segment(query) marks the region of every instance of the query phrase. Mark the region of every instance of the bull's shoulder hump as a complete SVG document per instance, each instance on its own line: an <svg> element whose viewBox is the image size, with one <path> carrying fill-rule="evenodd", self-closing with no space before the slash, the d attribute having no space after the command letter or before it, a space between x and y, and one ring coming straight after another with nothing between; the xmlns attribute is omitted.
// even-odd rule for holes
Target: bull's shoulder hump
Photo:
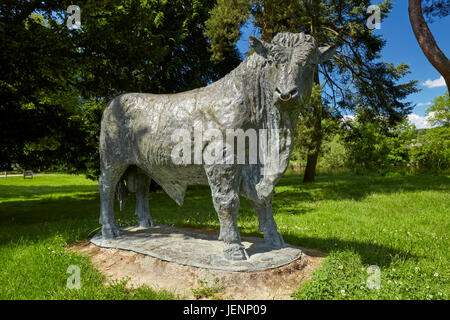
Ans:
<svg viewBox="0 0 450 320"><path fill-rule="evenodd" d="M119 96L115 98L111 104L113 108L117 108L126 113L131 112L138 110L142 110L151 108L151 106L157 105L163 103L168 100L167 95L163 95L147 93L127 93Z"/></svg>
<svg viewBox="0 0 450 320"><path fill-rule="evenodd" d="M165 94L141 93L129 93L123 94L115 98L122 104L137 103L153 103L151 102L158 103L162 103L185 98L195 96L201 92L203 88L199 88L191 90L177 93Z"/></svg>
<svg viewBox="0 0 450 320"><path fill-rule="evenodd" d="M198 88L186 91L178 92L174 93L154 94L156 93L126 93L119 96L116 98L126 98L124 99L131 98L136 98L151 99L166 98L170 98L184 96L194 95L206 89L208 87L200 87L202 88Z"/></svg>

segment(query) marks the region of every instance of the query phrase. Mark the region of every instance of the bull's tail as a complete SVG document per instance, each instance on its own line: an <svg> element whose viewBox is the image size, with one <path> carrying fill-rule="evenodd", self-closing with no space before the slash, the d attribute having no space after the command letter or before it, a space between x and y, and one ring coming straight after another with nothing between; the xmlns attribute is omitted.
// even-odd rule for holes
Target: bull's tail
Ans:
<svg viewBox="0 0 450 320"><path fill-rule="evenodd" d="M125 181L124 177L122 177L117 186L116 193L117 198L119 202L120 211L121 211L125 208L126 202L127 192L127 188L124 182L126 182Z"/></svg>
<svg viewBox="0 0 450 320"><path fill-rule="evenodd" d="M125 172L122 176L117 186L116 191L116 196L119 202L120 206L120 212L125 208L126 199L128 192L135 193L137 190L137 166L130 166Z"/></svg>

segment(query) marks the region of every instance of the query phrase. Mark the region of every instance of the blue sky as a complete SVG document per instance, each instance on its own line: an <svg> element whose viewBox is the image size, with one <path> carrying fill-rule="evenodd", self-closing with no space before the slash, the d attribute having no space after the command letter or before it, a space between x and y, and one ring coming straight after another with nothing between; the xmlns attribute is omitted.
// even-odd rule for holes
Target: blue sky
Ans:
<svg viewBox="0 0 450 320"><path fill-rule="evenodd" d="M410 119L418 127L426 127L425 111L434 98L443 94L447 89L445 84L438 86L443 81L439 81L440 75L428 61L422 52L416 40L410 25L408 13L408 0L396 0L392 11L388 17L381 24L381 29L374 31L381 35L387 42L382 52L382 61L398 64L403 62L409 65L412 73L405 77L403 81L414 80L418 80L421 91L418 93L410 95L407 100L416 104ZM442 51L449 57L450 55L450 16L442 19L438 19L433 23L428 25ZM257 35L254 27L247 24L242 29L242 35L240 40L238 41L237 46L242 53L247 52L249 48L247 39L251 35ZM378 1L372 1L375 5ZM432 85L425 85L426 82Z"/></svg>

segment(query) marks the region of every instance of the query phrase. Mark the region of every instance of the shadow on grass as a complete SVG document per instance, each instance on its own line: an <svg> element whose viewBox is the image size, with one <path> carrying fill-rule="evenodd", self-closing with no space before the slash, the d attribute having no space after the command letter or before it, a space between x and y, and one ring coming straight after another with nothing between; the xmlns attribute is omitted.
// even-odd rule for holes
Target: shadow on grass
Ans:
<svg viewBox="0 0 450 320"><path fill-rule="evenodd" d="M450 178L442 175L426 175L404 176L385 177L381 176L333 175L326 175L318 176L315 183L302 183L301 175L287 175L278 183L277 187L291 187L291 190L281 190L277 192L274 197L274 202L287 203L309 201L332 200L354 200L359 201L370 195L375 193L382 194L388 194L400 192L431 191L441 191L448 192L450 189Z"/></svg>
<svg viewBox="0 0 450 320"><path fill-rule="evenodd" d="M34 185L29 186L7 185L0 185L0 201L12 198L22 198L28 200L39 198L43 195L56 194L54 195L63 194L91 192L98 192L98 186L72 185L56 186Z"/></svg>
<svg viewBox="0 0 450 320"><path fill-rule="evenodd" d="M382 267L389 266L393 259L401 258L404 260L412 260L417 262L418 258L416 255L383 245L362 241L350 241L337 238L324 238L298 237L290 235L284 236L284 240L288 243L298 246L310 249L318 249L327 253L327 254L334 251L343 251L348 250L354 252L360 256L362 264L375 265Z"/></svg>
<svg viewBox="0 0 450 320"><path fill-rule="evenodd" d="M7 201L0 204L0 245L17 242L21 239L38 240L53 237L58 231L69 235L75 227L81 236L87 237L94 228L98 228L99 200L97 186L86 186L68 185L59 187L45 186L0 186L0 199L28 196L23 201ZM442 176L382 177L349 176L319 177L317 182L312 184L301 184L299 176L290 175L283 178L279 184L281 190L275 195L273 208L297 214L304 214L313 209L301 209L301 202L307 201L353 199L360 200L373 193L392 193L402 191L433 190L442 191L449 189L450 179ZM194 186L188 190L184 208L180 208L163 192L153 193L150 198L150 210L159 223L172 223L178 226L188 226L195 228L209 225L213 209L209 187ZM390 264L394 257L417 260L417 257L406 252L382 245L359 241L348 241L335 238L313 238L285 235L286 242L308 248L315 248L327 252L349 250L356 252L364 264L373 264L382 267ZM115 218L133 218L134 206L134 197L130 197L125 212L119 213L116 202ZM253 209L244 199L241 203L240 216L254 216ZM255 232L243 232L241 235L262 236ZM192 216L192 223L188 223L184 220L186 216ZM33 196L48 195L42 199L34 199ZM74 196L61 196L66 193L74 193ZM282 189L287 186L291 187L287 190Z"/></svg>

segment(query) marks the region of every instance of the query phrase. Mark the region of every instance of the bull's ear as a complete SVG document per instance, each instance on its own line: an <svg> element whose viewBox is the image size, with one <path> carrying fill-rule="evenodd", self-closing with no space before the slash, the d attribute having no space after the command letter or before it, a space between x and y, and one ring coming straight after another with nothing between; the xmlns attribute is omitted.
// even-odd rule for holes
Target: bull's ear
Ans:
<svg viewBox="0 0 450 320"><path fill-rule="evenodd" d="M268 43L253 36L250 36L249 39L250 46L254 49L256 53L266 58L268 57L271 45Z"/></svg>
<svg viewBox="0 0 450 320"><path fill-rule="evenodd" d="M336 46L327 46L325 47L319 47L318 51L319 57L319 64L321 64L327 61L332 58L335 54L336 52Z"/></svg>

